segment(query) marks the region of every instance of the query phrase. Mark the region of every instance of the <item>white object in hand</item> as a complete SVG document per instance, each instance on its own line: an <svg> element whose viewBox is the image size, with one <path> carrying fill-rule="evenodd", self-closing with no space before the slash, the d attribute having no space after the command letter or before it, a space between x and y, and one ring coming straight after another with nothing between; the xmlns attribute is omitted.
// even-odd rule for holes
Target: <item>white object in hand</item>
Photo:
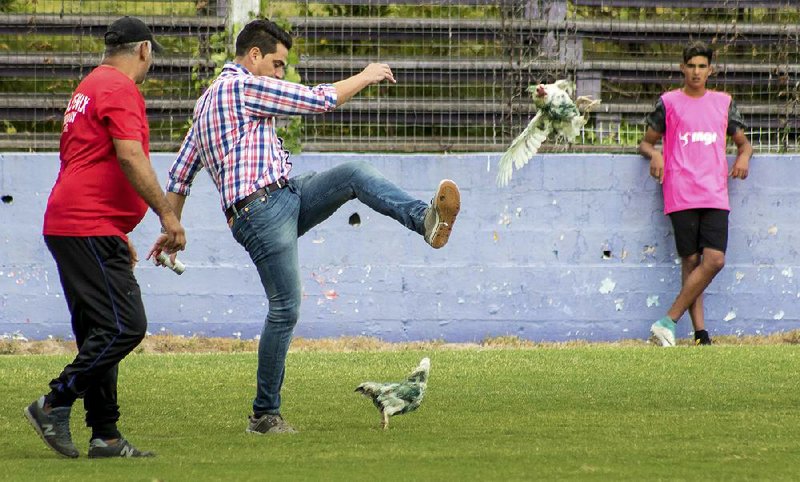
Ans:
<svg viewBox="0 0 800 482"><path fill-rule="evenodd" d="M185 265L177 259L175 260L174 264L170 261L170 256L163 252L162 252L157 256L158 261L179 275L181 275L185 270Z"/></svg>

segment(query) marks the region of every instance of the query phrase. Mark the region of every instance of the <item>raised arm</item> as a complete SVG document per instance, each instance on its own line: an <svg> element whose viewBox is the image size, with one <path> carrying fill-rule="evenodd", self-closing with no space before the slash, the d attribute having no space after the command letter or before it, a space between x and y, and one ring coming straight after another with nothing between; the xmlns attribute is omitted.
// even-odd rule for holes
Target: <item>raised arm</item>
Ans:
<svg viewBox="0 0 800 482"><path fill-rule="evenodd" d="M367 66L362 72L346 79L340 81L333 84L336 89L337 95L337 107L345 103L362 90L370 85L376 84L386 80L392 83L397 83L390 68L387 64L373 63Z"/></svg>

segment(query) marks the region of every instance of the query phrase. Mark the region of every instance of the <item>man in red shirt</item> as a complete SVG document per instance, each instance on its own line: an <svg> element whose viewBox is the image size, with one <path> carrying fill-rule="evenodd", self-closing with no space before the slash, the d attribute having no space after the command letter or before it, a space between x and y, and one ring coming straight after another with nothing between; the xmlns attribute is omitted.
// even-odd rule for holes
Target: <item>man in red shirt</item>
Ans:
<svg viewBox="0 0 800 482"><path fill-rule="evenodd" d="M111 24L105 35L106 49L102 63L79 83L65 111L60 147L61 168L46 207L43 232L45 241L55 260L71 317L72 326L79 351L75 358L50 385L50 391L25 409L25 415L46 444L60 455L73 458L79 454L72 441L69 424L71 407L77 398L84 398L87 425L92 431L88 457L140 457L154 454L136 449L118 431L117 374L119 362L141 342L146 332L146 318L139 287L132 271L138 257L127 236L145 215L148 205L158 214L163 230L152 249L170 252L185 249L185 231L165 198L149 159L149 131L143 98L136 85L144 81L153 59L153 52L162 50L144 23L135 18L125 17Z"/></svg>

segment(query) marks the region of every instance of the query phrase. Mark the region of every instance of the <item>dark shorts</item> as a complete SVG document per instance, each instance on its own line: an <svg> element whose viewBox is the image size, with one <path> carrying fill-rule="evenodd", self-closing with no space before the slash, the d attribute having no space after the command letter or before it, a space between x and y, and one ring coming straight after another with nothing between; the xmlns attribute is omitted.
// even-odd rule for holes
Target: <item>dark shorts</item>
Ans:
<svg viewBox="0 0 800 482"><path fill-rule="evenodd" d="M724 253L727 249L728 231L728 221L729 211L718 209L692 209L674 212L669 214L673 227L677 251L681 257L685 257L702 252L706 247L720 251Z"/></svg>

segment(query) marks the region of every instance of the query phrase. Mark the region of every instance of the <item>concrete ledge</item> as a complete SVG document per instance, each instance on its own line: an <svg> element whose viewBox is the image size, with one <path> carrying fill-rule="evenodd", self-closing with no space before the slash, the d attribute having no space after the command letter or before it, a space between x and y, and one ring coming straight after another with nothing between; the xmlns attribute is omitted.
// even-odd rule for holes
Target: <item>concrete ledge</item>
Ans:
<svg viewBox="0 0 800 482"><path fill-rule="evenodd" d="M509 188L499 189L493 184L498 153L454 155L395 155L305 154L294 158L295 174L357 159L370 161L391 179L420 199L429 199L438 180L449 176L461 186L463 209L449 246L432 251L420 237L353 200L300 240L300 259L305 296L296 335L311 338L350 335L376 336L391 341L430 339L472 342L499 335L515 335L534 340L646 338L650 322L662 315L678 291L680 272L668 219L663 216L660 187L648 177L646 161L634 155L539 155L515 174ZM732 209L728 263L706 293L706 322L712 334L767 333L800 328L800 289L793 275L800 274L800 226L797 222L800 200L796 169L800 156L754 157L749 179L730 183ZM224 223L216 193L206 173L198 175L184 218L190 246L181 256L188 269L182 277L142 262L136 271L144 296L152 332L251 338L259 334L268 308L259 280L245 251L233 240ZM55 266L40 236L43 211L58 170L57 154L5 153L0 160L0 335L19 332L29 338L70 337L69 319ZM156 218L150 213L131 237L141 253L146 252L159 231ZM174 154L153 154L157 174L163 178ZM691 331L687 316L678 327L682 336ZM362 224L353 228L347 219L358 212Z"/></svg>

